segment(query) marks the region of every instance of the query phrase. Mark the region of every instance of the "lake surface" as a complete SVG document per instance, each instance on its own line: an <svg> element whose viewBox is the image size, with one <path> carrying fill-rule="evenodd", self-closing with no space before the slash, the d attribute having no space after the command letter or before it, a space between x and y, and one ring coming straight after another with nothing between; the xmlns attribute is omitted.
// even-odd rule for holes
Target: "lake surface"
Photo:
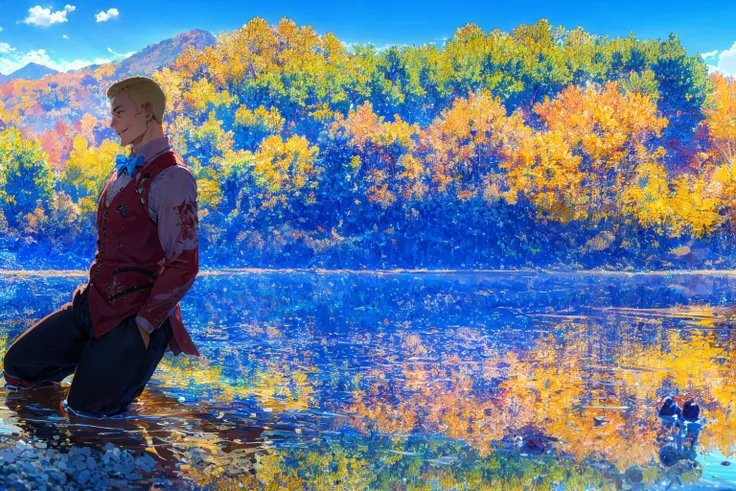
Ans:
<svg viewBox="0 0 736 491"><path fill-rule="evenodd" d="M638 274L511 272L399 273L279 271L201 273L182 305L182 316L203 358L166 355L139 401L124 418L86 423L66 421L55 412L72 378L61 388L11 394L0 388L0 433L6 445L18 439L44 440L51 447L116 445L157 454L157 468L180 487L234 486L251 489L600 489L636 481L653 488L673 483L736 488L736 461L736 328L716 326L713 311L736 302L736 276L725 274ZM25 275L0 274L0 344L3 349L33 323L70 300L75 286L87 280L83 273ZM663 467L658 452L670 443L656 412L663 396L697 400L706 419L695 448L703 474Z"/></svg>

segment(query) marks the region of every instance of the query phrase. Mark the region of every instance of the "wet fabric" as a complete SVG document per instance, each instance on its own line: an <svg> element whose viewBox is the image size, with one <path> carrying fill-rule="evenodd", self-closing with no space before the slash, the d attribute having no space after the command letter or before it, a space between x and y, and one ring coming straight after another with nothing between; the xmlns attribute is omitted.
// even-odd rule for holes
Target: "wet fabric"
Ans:
<svg viewBox="0 0 736 491"><path fill-rule="evenodd" d="M151 333L148 349L135 322L135 315L127 317L114 329L102 337L95 339L90 317L87 296L88 290L76 289L73 300L42 319L21 335L7 350L4 362L4 375L7 383L15 388L31 388L60 381L70 375L74 376L67 398L68 406L77 414L98 417L110 416L121 413L141 394L165 352L171 335L170 322Z"/></svg>

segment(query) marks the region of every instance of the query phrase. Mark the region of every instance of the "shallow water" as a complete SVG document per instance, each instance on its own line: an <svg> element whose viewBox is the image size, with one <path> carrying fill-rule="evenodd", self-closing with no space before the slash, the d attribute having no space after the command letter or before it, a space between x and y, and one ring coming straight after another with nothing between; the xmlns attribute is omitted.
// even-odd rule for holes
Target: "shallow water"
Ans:
<svg viewBox="0 0 736 491"><path fill-rule="evenodd" d="M159 470L179 485L197 487L239 485L251 489L294 486L321 489L476 489L494 486L547 489L563 481L573 488L612 486L617 474L638 465L650 485L675 480L659 462L658 452L667 442L656 413L658 400L668 394L697 399L707 420L696 447L704 471L700 481L728 487L736 482L735 466L720 465L736 456L736 375L735 328L714 325L714 310L736 303L733 286L736 277L723 274L363 273L250 272L200 275L182 306L182 316L204 359L166 356L137 404L123 418L100 421L68 421L55 413L72 377L60 388L8 394L0 388L0 433L4 440L38 438L52 447L120 445L135 451L156 451ZM0 276L0 337L6 336L2 348L38 320L70 299L75 286L86 281L84 275Z"/></svg>

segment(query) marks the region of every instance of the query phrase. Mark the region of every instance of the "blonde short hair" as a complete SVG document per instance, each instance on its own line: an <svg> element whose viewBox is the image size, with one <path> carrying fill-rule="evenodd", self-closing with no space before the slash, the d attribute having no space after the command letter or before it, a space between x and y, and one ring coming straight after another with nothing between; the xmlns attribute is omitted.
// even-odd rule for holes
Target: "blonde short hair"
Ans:
<svg viewBox="0 0 736 491"><path fill-rule="evenodd" d="M109 87L106 93L107 97L111 100L120 92L124 90L128 92L131 99L136 105L139 114L146 102L151 102L153 108L153 117L158 123L162 123L165 110L166 100L166 96L160 85L150 78L141 76L135 76L117 82Z"/></svg>

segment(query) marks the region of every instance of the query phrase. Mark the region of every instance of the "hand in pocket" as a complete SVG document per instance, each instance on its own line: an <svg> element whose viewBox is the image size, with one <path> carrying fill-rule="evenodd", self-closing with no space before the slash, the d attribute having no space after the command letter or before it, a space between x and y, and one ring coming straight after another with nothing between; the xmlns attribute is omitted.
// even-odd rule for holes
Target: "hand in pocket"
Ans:
<svg viewBox="0 0 736 491"><path fill-rule="evenodd" d="M150 342L150 335L136 320L136 325L141 335L146 349L148 349Z"/></svg>

